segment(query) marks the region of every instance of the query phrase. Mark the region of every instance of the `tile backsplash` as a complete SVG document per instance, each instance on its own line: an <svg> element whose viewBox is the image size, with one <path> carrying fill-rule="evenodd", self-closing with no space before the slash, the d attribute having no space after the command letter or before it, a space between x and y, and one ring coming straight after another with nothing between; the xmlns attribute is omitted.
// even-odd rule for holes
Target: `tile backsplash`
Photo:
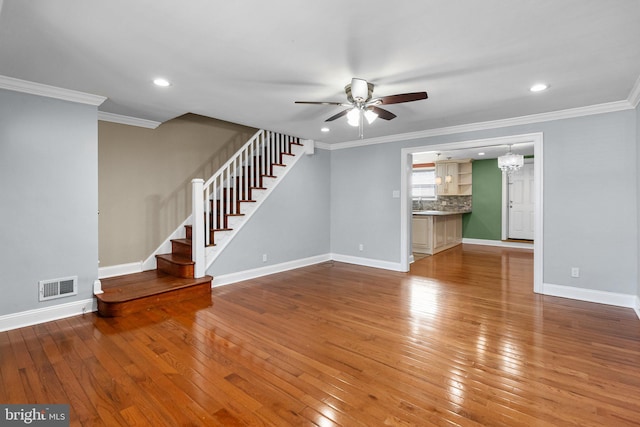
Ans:
<svg viewBox="0 0 640 427"><path fill-rule="evenodd" d="M429 210L448 211L471 210L472 206L472 196L438 196L438 200L422 200L414 199L412 202L412 210Z"/></svg>

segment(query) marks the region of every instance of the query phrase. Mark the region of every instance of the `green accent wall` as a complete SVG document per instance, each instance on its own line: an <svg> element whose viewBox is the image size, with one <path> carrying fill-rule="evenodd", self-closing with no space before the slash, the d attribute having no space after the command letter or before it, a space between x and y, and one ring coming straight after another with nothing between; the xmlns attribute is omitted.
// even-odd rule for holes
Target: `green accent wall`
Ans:
<svg viewBox="0 0 640 427"><path fill-rule="evenodd" d="M472 190L472 212L468 214L463 215L463 237L467 238L491 240L501 240L501 234L502 174L497 165L497 159L487 159L485 160L475 160L472 164L472 177L473 181Z"/></svg>

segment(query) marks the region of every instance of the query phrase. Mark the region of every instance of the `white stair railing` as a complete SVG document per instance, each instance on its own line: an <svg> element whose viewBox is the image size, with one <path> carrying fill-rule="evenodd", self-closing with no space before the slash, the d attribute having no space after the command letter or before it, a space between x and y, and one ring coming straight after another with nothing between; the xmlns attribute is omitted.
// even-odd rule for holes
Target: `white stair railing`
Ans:
<svg viewBox="0 0 640 427"><path fill-rule="evenodd" d="M206 181L197 178L192 181L193 202L192 229L192 259L195 263L194 273L196 278L204 276L206 268L205 263L205 247L214 244L213 237L215 230L224 230L229 229L228 220L230 216L241 215L239 202L251 200L251 193L253 189L262 188L262 177L273 175L273 166L282 163L282 153L291 153L291 142L300 143L298 138L275 132L260 130L241 148L211 177Z"/></svg>

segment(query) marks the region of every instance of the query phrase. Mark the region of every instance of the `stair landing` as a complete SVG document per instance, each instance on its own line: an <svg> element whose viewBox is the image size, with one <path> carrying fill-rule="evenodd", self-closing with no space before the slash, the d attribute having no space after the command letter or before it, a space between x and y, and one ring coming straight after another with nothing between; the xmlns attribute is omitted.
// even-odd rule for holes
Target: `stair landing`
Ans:
<svg viewBox="0 0 640 427"><path fill-rule="evenodd" d="M103 293L96 295L98 306L98 313L105 317L118 317L166 304L195 299L206 300L210 301L212 276L206 276L197 279L176 277L158 270L151 270L144 272L101 279Z"/></svg>

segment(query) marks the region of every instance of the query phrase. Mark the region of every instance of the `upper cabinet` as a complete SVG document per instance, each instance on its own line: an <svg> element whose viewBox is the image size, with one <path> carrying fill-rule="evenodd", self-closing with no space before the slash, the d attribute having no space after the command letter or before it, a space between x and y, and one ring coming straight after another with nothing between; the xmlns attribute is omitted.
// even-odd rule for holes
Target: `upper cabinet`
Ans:
<svg viewBox="0 0 640 427"><path fill-rule="evenodd" d="M472 159L461 159L459 160L446 160L436 162L436 182L438 195L472 195Z"/></svg>

